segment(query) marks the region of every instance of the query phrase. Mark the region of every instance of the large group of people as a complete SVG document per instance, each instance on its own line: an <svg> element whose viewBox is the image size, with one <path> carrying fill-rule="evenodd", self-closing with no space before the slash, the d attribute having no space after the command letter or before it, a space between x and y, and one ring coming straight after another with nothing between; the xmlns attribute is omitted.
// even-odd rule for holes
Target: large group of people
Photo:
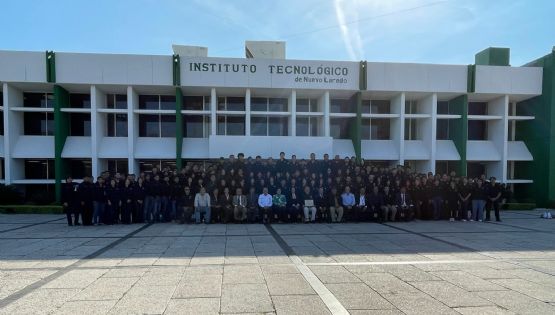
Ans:
<svg viewBox="0 0 555 315"><path fill-rule="evenodd" d="M331 160L327 154L319 161L313 153L308 160L300 160L294 155L288 160L282 151L278 159L263 159L259 156L246 158L242 153L225 159L187 162L183 169L157 168L137 175L105 172L94 181L92 177L85 177L81 183L77 183L69 176L62 188L62 201L69 225L119 224L169 222L186 223L256 223L301 222L308 223L321 222L338 223L343 222L431 220L489 221L491 209L495 214L495 220L500 221L499 209L510 196L510 189L504 184L497 183L495 178L486 179L485 175L473 178L459 176L454 172L447 174L422 174L403 166L387 167L374 165L370 162L347 157L342 159L338 156Z"/></svg>

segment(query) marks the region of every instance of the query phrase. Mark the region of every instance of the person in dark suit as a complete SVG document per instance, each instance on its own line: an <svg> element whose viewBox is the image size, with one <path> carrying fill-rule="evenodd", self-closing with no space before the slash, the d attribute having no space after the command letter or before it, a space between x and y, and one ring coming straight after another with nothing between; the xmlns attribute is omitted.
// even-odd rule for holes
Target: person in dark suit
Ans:
<svg viewBox="0 0 555 315"><path fill-rule="evenodd" d="M134 206L134 188L129 179L124 180L124 185L121 191L120 199L121 211L121 222L124 224L130 224L132 219L132 215Z"/></svg>
<svg viewBox="0 0 555 315"><path fill-rule="evenodd" d="M222 207L222 223L228 223L232 221L233 215L234 210L232 200L232 196L229 191L229 187L225 187L223 193L220 197L219 202Z"/></svg>
<svg viewBox="0 0 555 315"><path fill-rule="evenodd" d="M93 207L93 197L95 188L93 183L91 177L85 176L82 183L78 187L78 194L81 210L83 225L88 226L92 225Z"/></svg>
<svg viewBox="0 0 555 315"><path fill-rule="evenodd" d="M192 219L191 220L194 210L194 196L191 192L189 187L186 186L183 188L184 192L179 198L178 201L177 219L180 224L190 223Z"/></svg>
<svg viewBox="0 0 555 315"><path fill-rule="evenodd" d="M341 198L338 194L337 189L336 187L332 187L330 192L328 195L328 200L327 204L329 205L330 216L332 224L333 223L337 223L341 222L343 216L344 210L344 209L341 202Z"/></svg>
<svg viewBox="0 0 555 315"><path fill-rule="evenodd" d="M106 189L107 204L106 209L106 214L104 218L105 223L109 225L119 222L120 216L121 198L122 196L120 187L117 184L115 179L112 179Z"/></svg>
<svg viewBox="0 0 555 315"><path fill-rule="evenodd" d="M488 204L486 208L486 217L485 221L491 221L490 214L491 210L493 207L497 223L498 222L501 221L500 216L500 204L502 197L502 187L496 181L495 177L490 177L490 183L487 188Z"/></svg>
<svg viewBox="0 0 555 315"><path fill-rule="evenodd" d="M236 194L233 198L232 205L233 203L234 211L234 218L236 222L240 223L244 222L247 218L247 198L243 193L241 188L237 188L236 190Z"/></svg>
<svg viewBox="0 0 555 315"><path fill-rule="evenodd" d="M354 211L355 221L359 222L360 221L364 221L369 219L368 205L367 200L366 190L365 187L361 187L360 189L359 187L359 192L355 197L355 202Z"/></svg>
<svg viewBox="0 0 555 315"><path fill-rule="evenodd" d="M133 211L132 217L133 223L144 223L144 209L145 191L144 178L139 178L134 188L133 193L133 197L135 205L133 208L134 212Z"/></svg>
<svg viewBox="0 0 555 315"><path fill-rule="evenodd" d="M378 186L374 186L371 193L368 195L367 202L368 207L370 216L372 220L377 220L381 218L382 218L382 214L384 211L384 202L383 195L379 193L379 188Z"/></svg>
<svg viewBox="0 0 555 315"><path fill-rule="evenodd" d="M409 221L413 219L414 213L414 206L411 199L410 194L407 193L405 186L402 186L397 194L396 198L396 202L397 210L399 214L401 220Z"/></svg>
<svg viewBox="0 0 555 315"><path fill-rule="evenodd" d="M67 177L65 182L62 187L62 191L61 202L63 206L64 210L66 214L68 226L80 225L79 221L78 188L78 184L74 183L72 177Z"/></svg>
<svg viewBox="0 0 555 315"><path fill-rule="evenodd" d="M255 192L255 187L250 187L248 196L247 197L247 218L248 222L253 223L255 223L258 217L258 199L259 195Z"/></svg>
<svg viewBox="0 0 555 315"><path fill-rule="evenodd" d="M327 197L324 191L324 187L319 187L317 193L314 197L314 203L317 209L320 220L325 222L329 222L329 209Z"/></svg>

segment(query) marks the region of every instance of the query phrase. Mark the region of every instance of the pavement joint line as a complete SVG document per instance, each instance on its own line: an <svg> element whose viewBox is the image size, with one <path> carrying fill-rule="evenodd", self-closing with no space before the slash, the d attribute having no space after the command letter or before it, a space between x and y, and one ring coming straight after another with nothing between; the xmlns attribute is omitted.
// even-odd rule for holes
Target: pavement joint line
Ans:
<svg viewBox="0 0 555 315"><path fill-rule="evenodd" d="M23 297L37 289L62 276L72 270L76 269L87 261L95 258L112 248L123 242L128 239L132 236L147 228L153 224L146 224L141 227L120 238L109 244L103 247L91 254L86 256L48 276L25 287L15 292L0 300L0 309L5 307L17 300Z"/></svg>
<svg viewBox="0 0 555 315"><path fill-rule="evenodd" d="M26 228L44 224L48 224L57 221L63 220L66 218L60 218L56 219L47 221L29 224L15 228L4 230L0 231L0 234L14 231Z"/></svg>
<svg viewBox="0 0 555 315"><path fill-rule="evenodd" d="M273 228L269 223L266 227L277 243L288 256L289 258L305 279L318 295L332 314L336 315L348 315L349 313L346 309L333 294L304 263L295 253L294 251L285 241Z"/></svg>
<svg viewBox="0 0 555 315"><path fill-rule="evenodd" d="M529 231L533 232L542 233L553 234L549 231L546 231L540 230L524 227L519 226L505 223L494 222L492 221L488 221L484 223L510 227L511 227Z"/></svg>

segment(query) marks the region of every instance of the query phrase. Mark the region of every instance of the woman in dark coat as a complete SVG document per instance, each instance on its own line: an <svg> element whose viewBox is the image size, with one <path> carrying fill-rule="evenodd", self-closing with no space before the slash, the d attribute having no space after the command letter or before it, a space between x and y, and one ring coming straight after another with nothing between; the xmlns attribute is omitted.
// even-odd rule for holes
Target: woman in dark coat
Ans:
<svg viewBox="0 0 555 315"><path fill-rule="evenodd" d="M124 183L121 194L122 214L121 219L122 223L127 224L131 224L131 216L133 212L134 204L134 200L135 190L128 178Z"/></svg>

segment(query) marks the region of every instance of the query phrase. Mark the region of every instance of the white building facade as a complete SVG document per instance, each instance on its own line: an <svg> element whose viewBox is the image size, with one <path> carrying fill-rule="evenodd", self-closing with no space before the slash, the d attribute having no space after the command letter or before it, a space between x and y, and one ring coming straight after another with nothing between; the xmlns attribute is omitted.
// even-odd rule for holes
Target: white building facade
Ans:
<svg viewBox="0 0 555 315"><path fill-rule="evenodd" d="M515 178L514 167L535 160L526 144L515 137L518 122L534 120L535 116L520 116L519 103L542 94L542 67L514 67L486 64L477 58L476 65L455 65L297 60L262 58L221 58L180 55L170 56L0 51L0 108L2 125L0 129L0 183L22 185L30 189L59 183L68 175L79 178L86 174L97 176L103 171L137 173L158 165L180 166L185 159L212 159L242 152L247 156L278 157L281 151L306 159L313 151L319 159L325 154L360 158L378 163L408 165L421 172L445 172L453 170L462 175L486 174L506 183L531 183L533 178Z"/></svg>

